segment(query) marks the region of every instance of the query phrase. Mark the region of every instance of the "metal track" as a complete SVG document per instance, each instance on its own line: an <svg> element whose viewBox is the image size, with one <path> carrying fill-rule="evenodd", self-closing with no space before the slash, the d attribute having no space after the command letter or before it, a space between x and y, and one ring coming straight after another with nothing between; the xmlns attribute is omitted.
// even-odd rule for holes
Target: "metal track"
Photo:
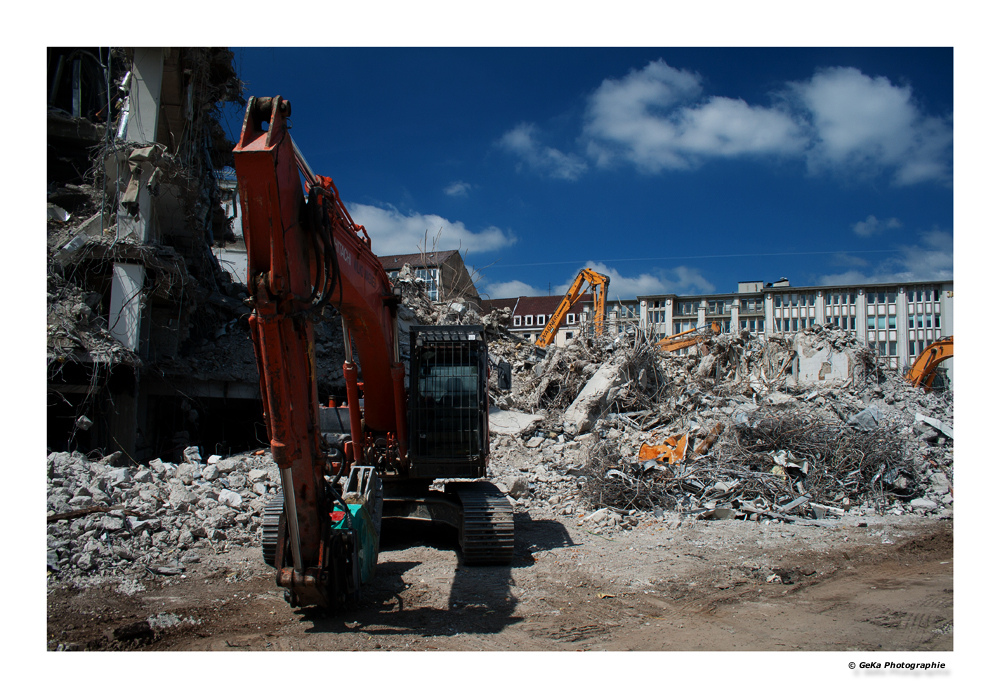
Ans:
<svg viewBox="0 0 1000 698"><path fill-rule="evenodd" d="M510 565L513 555L514 533L513 509L507 499L496 486L488 482L455 483L454 489L462 504L462 525L460 529L460 539L463 561L466 565Z"/></svg>
<svg viewBox="0 0 1000 698"><path fill-rule="evenodd" d="M261 520L262 534L262 550L265 563L272 567L275 567L279 530L284 510L283 492L280 488L277 493L268 502L263 511Z"/></svg>

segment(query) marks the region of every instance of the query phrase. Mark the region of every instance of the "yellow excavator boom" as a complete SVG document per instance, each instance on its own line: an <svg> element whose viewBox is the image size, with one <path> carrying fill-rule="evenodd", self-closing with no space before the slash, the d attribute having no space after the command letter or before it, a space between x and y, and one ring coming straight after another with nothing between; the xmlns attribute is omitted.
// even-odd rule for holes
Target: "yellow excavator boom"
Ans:
<svg viewBox="0 0 1000 698"><path fill-rule="evenodd" d="M916 387L923 387L926 391L931 388L936 373L937 365L953 356L953 336L949 336L930 344L923 350L905 376L908 381Z"/></svg>
<svg viewBox="0 0 1000 698"><path fill-rule="evenodd" d="M722 325L718 322L712 322L710 326L712 333L691 334L707 328L705 326L698 328L693 328L660 340L656 343L659 348L664 351L674 351L701 343L713 336L720 334Z"/></svg>
<svg viewBox="0 0 1000 698"><path fill-rule="evenodd" d="M547 347L553 340L559 327L569 310L582 296L584 283L588 283L593 292L593 297L595 317L595 331L598 336L603 333L607 292L610 282L609 277L585 267L576 277L535 343L539 347Z"/></svg>

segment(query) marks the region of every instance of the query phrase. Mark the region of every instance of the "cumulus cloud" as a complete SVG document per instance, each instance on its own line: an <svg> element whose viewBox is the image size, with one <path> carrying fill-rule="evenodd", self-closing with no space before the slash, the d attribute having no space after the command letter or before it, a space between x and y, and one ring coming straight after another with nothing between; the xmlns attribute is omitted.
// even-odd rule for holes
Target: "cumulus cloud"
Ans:
<svg viewBox="0 0 1000 698"><path fill-rule="evenodd" d="M527 283L517 280L498 282L493 283L487 282L484 285L486 293L486 297L495 299L504 298L514 298L522 296L542 296L547 295L547 290L538 289ZM565 294L566 288L561 292Z"/></svg>
<svg viewBox="0 0 1000 698"><path fill-rule="evenodd" d="M790 95L806 110L812 125L813 141L807 152L807 161L814 170L846 168L856 172L868 173L886 170L892 171L895 183L903 185L924 181L950 181L951 172L952 132L950 122L940 118L923 115L914 101L911 87L894 85L886 77L869 77L851 66L821 69L808 81L789 84Z"/></svg>
<svg viewBox="0 0 1000 698"><path fill-rule="evenodd" d="M556 179L576 180L586 171L588 166L582 158L576 155L564 153L554 148L541 145L536 137L537 127L533 124L522 124L507 132L500 140L500 147L517 156L520 162L532 170Z"/></svg>
<svg viewBox="0 0 1000 698"><path fill-rule="evenodd" d="M900 246L897 251L877 264L869 272L854 268L842 273L823 276L820 280L820 285L837 285L863 283L906 283L924 281L949 280L954 278L954 263L953 234L938 230L932 230L918 234L916 244Z"/></svg>
<svg viewBox="0 0 1000 698"><path fill-rule="evenodd" d="M585 155L600 168L626 163L647 174L695 168L709 160L755 157L798 159L814 174L829 172L851 177L888 174L897 186L928 182L950 183L952 167L952 117L924 114L909 86L893 84L887 77L866 75L854 67L821 68L807 81L790 82L774 93L769 104L752 104L732 97L704 94L701 75L669 66L661 58L622 77L605 79L587 98L580 139ZM574 181L588 169L585 158L543 145L533 124L522 124L504 135L500 144L535 171Z"/></svg>
<svg viewBox="0 0 1000 698"><path fill-rule="evenodd" d="M461 221L451 221L435 214L408 213L404 214L390 206L383 207L360 204L349 204L348 208L356 223L364 225L372 240L373 251L378 255L416 253L437 236L436 250L458 249L472 253L496 250L513 245L516 241L515 237L494 226L487 227L477 232L470 231Z"/></svg>
<svg viewBox="0 0 1000 698"><path fill-rule="evenodd" d="M900 228L902 225L900 221L894 217L884 221L881 221L873 215L869 215L864 221L857 222L852 225L852 229L856 235L867 238L875 235L885 230Z"/></svg>
<svg viewBox="0 0 1000 698"><path fill-rule="evenodd" d="M703 277L699 271L685 266L680 266L664 270L652 270L632 277L621 274L617 269L598 262L590 261L585 265L594 271L607 275L610 279L609 298L634 298L639 295L666 293L689 294L714 292L715 287ZM573 280L569 279L562 290L563 294Z"/></svg>
<svg viewBox="0 0 1000 698"><path fill-rule="evenodd" d="M650 295L664 293L691 294L715 292L715 287L702 276L699 270L681 266L665 270L656 269L633 276L626 276L616 269L599 262L589 261L583 266L610 277L609 300L634 298L639 295ZM484 286L490 298L502 298L522 296L541 296L550 294L548 289L539 289L519 280L500 282L486 282ZM553 287L552 295L563 296L577 276L576 272L561 284Z"/></svg>
<svg viewBox="0 0 1000 698"><path fill-rule="evenodd" d="M697 74L676 69L659 60L620 79L606 79L589 98L584 128L588 154L600 165L609 165L620 159L631 162L643 171L655 172L665 169L687 169L710 157L729 157L749 155L788 154L801 149L806 142L799 125L787 114L768 108L748 105L744 100L713 96L698 103L702 93L701 78Z"/></svg>
<svg viewBox="0 0 1000 698"><path fill-rule="evenodd" d="M465 181L456 181L451 183L444 189L444 193L449 196L458 197L466 197L473 186Z"/></svg>

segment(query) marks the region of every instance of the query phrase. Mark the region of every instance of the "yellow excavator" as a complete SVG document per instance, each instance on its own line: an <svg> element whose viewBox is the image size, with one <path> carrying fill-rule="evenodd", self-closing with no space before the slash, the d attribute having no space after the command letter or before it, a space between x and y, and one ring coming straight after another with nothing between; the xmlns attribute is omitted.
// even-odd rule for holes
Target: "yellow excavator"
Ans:
<svg viewBox="0 0 1000 698"><path fill-rule="evenodd" d="M598 336L603 333L607 293L610 282L609 277L587 268L583 268L578 274L560 303L556 311L551 317L535 343L537 347L544 348L551 344L561 323L569 310L580 298L583 294L584 283L588 283L593 295L595 322L595 332Z"/></svg>
<svg viewBox="0 0 1000 698"><path fill-rule="evenodd" d="M721 324L718 322L712 322L710 326L705 326L688 330L659 340L656 344L660 349L667 352L674 351L701 343L706 341L711 337L719 335L721 331ZM710 334L703 331L710 328Z"/></svg>
<svg viewBox="0 0 1000 698"><path fill-rule="evenodd" d="M953 336L947 336L927 346L920 354L905 376L908 382L917 387L922 387L926 390L930 390L933 383L938 365L945 360L953 357Z"/></svg>

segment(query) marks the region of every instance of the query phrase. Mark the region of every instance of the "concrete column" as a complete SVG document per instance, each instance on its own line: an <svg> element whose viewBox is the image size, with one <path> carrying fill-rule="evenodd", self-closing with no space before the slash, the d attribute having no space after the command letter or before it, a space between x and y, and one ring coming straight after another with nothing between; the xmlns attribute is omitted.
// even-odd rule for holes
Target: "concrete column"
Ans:
<svg viewBox="0 0 1000 698"><path fill-rule="evenodd" d="M127 129L125 138L128 142L145 144L156 143L160 106L160 99L162 83L164 49L157 47L151 48L135 48L132 76L129 87L129 109Z"/></svg>
<svg viewBox="0 0 1000 698"><path fill-rule="evenodd" d="M940 286L942 326L942 337L954 336L954 291L952 283L945 283ZM955 375L954 372L954 359L948 359L940 364L939 369L945 371L951 386L954 386Z"/></svg>
<svg viewBox="0 0 1000 698"><path fill-rule="evenodd" d="M142 302L142 290L144 279L144 267L136 264L115 263L113 270L109 317L109 332L119 341L130 350L137 352L140 338L140 318Z"/></svg>
<svg viewBox="0 0 1000 698"><path fill-rule="evenodd" d="M867 345L867 302L864 289L856 289L856 301L855 305L856 319L856 337Z"/></svg>
<svg viewBox="0 0 1000 698"><path fill-rule="evenodd" d="M764 333L765 337L769 336L774 333L773 326L775 316L774 311L773 293L766 293L764 296Z"/></svg>
<svg viewBox="0 0 1000 698"><path fill-rule="evenodd" d="M129 90L127 120L125 138L126 142L142 145L156 143L159 117L163 70L164 48L136 48ZM152 202L148 189L142 183L139 190L136 203L138 208L137 216L119 207L117 214L118 237L133 235L143 243L150 242ZM144 180L153 169L147 162L142 164Z"/></svg>
<svg viewBox="0 0 1000 698"><path fill-rule="evenodd" d="M907 291L906 286L902 286L897 289L896 316L896 341L898 361L898 367L901 371L907 366L908 360L908 337L907 314L907 306L908 300L906 295Z"/></svg>

